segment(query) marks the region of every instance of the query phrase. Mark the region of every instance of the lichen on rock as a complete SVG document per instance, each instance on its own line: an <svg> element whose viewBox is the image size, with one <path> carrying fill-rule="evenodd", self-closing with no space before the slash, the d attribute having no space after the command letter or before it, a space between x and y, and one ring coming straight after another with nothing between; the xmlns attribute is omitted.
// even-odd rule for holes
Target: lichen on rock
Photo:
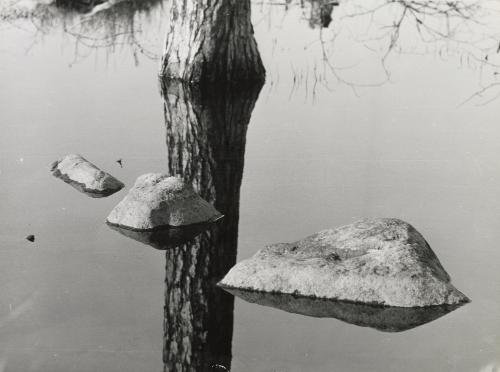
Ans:
<svg viewBox="0 0 500 372"><path fill-rule="evenodd" d="M468 302L468 298L452 285L449 276L426 241L416 229L406 222L391 218L367 219L334 229L325 230L294 243L280 243L269 246L259 251L251 258L243 261L234 266L219 284L223 287L340 300L369 304L406 307L420 307L446 304L450 305Z"/></svg>
<svg viewBox="0 0 500 372"><path fill-rule="evenodd" d="M51 166L51 171L54 176L62 180L87 195L95 198L106 197L122 189L124 184L109 174L103 171L80 155L74 154L70 154L61 159L54 162Z"/></svg>
<svg viewBox="0 0 500 372"><path fill-rule="evenodd" d="M132 188L122 201L112 210L107 219L109 224L136 230L151 230L162 227L171 226L176 227L215 221L221 218L222 214L195 192L192 186L178 177L171 177L165 174L149 173L139 177Z"/></svg>

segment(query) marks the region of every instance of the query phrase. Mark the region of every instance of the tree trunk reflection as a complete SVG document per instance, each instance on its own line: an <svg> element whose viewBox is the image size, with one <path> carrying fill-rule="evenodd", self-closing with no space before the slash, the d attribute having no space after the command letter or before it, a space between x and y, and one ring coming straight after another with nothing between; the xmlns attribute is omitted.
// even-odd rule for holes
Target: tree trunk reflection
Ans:
<svg viewBox="0 0 500 372"><path fill-rule="evenodd" d="M222 365L229 371L231 362L231 348L233 325L233 296L216 287L217 283L235 263L237 248L240 186L243 172L246 131L261 85L251 86L238 90L228 87L206 89L184 85L176 82L163 82L162 87L166 128L166 138L168 153L168 167L170 174L178 174L192 183L201 196L213 204L225 217L221 223L198 236L190 243L166 251L166 263L164 329L164 350L163 355L165 371L206 371L217 370L216 364Z"/></svg>

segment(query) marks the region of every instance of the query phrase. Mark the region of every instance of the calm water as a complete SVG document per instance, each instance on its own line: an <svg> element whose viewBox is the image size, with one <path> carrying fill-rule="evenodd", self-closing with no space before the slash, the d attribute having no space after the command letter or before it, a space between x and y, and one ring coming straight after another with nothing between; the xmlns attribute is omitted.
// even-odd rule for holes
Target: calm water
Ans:
<svg viewBox="0 0 500 372"><path fill-rule="evenodd" d="M392 5L374 14L347 0L334 8L321 13L315 5L254 3L253 16L256 36L267 73L266 86L241 96L198 102L194 93L159 86L157 61L168 19L168 6L151 2L151 11L133 16L127 12L91 23L52 13L41 22L2 24L0 34L0 257L0 371L160 371L174 354L169 338L183 340L178 311L166 316L164 304L199 310L208 320L185 337L200 344L220 345L221 363L236 371L496 371L500 366L499 228L500 224L500 110L496 96L497 35L500 16L496 2L483 1L484 9L469 9L477 23L450 16L453 38L442 38L444 20L428 9L424 19L410 11L398 31L392 27L404 11ZM413 224L425 236L454 282L473 302L428 324L401 333L386 333L327 318L312 318L234 299L215 290L211 282L229 266L237 248L237 261L249 257L267 243L297 240L316 231L368 217L399 217ZM130 186L141 173L178 171L192 177L203 195L217 204L228 217L221 231L203 233L190 245L163 252L117 233L103 224L106 216L127 190L103 199L91 199L50 175L49 163L67 153L80 153ZM191 279L205 294L175 297L175 275L192 275L171 265L188 257L205 258L212 276ZM202 105L206 115L186 119L197 135L187 133L183 119L190 106ZM233 111L234 131L227 131L219 114L227 104ZM134 37L111 38L112 32L130 31L133 24ZM211 253L216 246L230 252L218 259ZM203 341L204 326L208 324L212 337ZM34 244L24 239L34 233ZM123 169L114 161L123 158ZM173 97L184 97L184 105Z"/></svg>

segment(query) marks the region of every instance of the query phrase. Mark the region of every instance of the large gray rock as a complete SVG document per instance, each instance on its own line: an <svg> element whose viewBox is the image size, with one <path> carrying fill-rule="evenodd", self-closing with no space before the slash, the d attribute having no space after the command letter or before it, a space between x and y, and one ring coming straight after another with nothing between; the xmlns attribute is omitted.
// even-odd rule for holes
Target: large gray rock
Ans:
<svg viewBox="0 0 500 372"><path fill-rule="evenodd" d="M223 216L216 209L196 193L190 184L185 183L181 178L173 177L163 174L155 174L151 173L140 176L124 199L112 210L107 219L109 224L136 230L150 230L160 227L171 226L175 227L215 221Z"/></svg>
<svg viewBox="0 0 500 372"><path fill-rule="evenodd" d="M103 171L85 159L80 155L74 154L70 154L61 159L54 162L51 167L51 171L54 176L61 179L75 188L89 196L98 198L108 196L122 189L124 184L109 174Z"/></svg>
<svg viewBox="0 0 500 372"><path fill-rule="evenodd" d="M269 246L259 251L251 258L238 263L219 284L223 287L268 292L350 301L359 303L407 307L416 307L449 304L457 304L469 301L467 297L455 288L450 282L450 278L425 240L418 231L406 222L396 219L373 219L361 221L334 229L325 230L294 243L282 243Z"/></svg>
<svg viewBox="0 0 500 372"><path fill-rule="evenodd" d="M225 289L230 293L248 302L264 306L276 308L284 311L312 317L327 318L335 318L347 323L363 327L369 327L385 332L399 332L414 328L437 319L458 308L461 304L424 307L408 307L380 306L342 301L304 297L298 297L293 295L230 289Z"/></svg>

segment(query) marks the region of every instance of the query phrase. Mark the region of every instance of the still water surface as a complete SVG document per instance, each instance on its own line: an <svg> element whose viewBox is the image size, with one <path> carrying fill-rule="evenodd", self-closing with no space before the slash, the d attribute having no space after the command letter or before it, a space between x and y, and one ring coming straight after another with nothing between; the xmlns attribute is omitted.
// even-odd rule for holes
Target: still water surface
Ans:
<svg viewBox="0 0 500 372"><path fill-rule="evenodd" d="M238 96L218 92L220 99L198 100L196 93L162 87L157 78L159 52L168 20L168 4L151 2L150 11L133 15L135 36L124 40L86 43L80 32L109 37L108 21L118 28L123 17L78 28L79 18L35 26L28 22L2 24L0 50L0 203L0 371L161 371L176 356L170 341L185 337L193 341L193 355L207 326L216 360L236 371L494 371L500 364L499 226L500 222L500 110L495 95L496 69L492 25L500 19L493 2L473 14L482 22L455 20L453 39L418 32L416 17L402 23L395 47L393 26L400 18L400 10L391 8L374 15L347 0L319 15L315 3L253 3L253 17L257 41L268 74L264 88ZM314 318L235 300L214 290L212 281L236 260L248 258L267 243L297 240L319 230L352 222L361 217L397 217L412 223L426 238L457 286L472 302L428 324L399 333L387 333L326 318ZM178 172L190 176L207 199L213 200L228 217L221 231L203 233L191 246L164 252L118 233L103 224L108 212L123 198L125 190L104 199L91 199L49 175L50 163L63 155L78 152L131 187L137 176L149 172ZM190 279L190 273L173 266L187 257L206 260L209 274L192 280L202 291L176 297L176 274ZM185 336L177 312L164 313L165 304L199 310L204 320ZM427 11L428 30L442 27L442 19ZM233 110L234 132L224 129L226 107ZM204 116L185 116L192 106L204 108ZM222 257L204 254L222 246L228 253ZM186 131L183 117L195 132ZM23 238L34 233L34 244ZM493 83L481 96L473 95ZM115 161L122 158L123 169Z"/></svg>

